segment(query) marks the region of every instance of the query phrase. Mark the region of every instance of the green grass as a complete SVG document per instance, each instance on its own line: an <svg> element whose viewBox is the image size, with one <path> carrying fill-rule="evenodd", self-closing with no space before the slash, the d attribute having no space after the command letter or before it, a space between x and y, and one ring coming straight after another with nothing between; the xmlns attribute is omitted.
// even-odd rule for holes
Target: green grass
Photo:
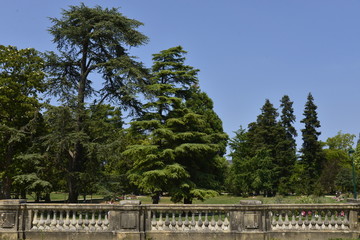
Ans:
<svg viewBox="0 0 360 240"><path fill-rule="evenodd" d="M69 194L65 193L54 192L50 194L50 197L51 201L57 202L66 201ZM95 194L93 195L87 195L86 198L87 201L91 201L92 198L94 200L103 199L103 197L104 196ZM34 202L35 200L35 196L33 195L27 195L27 202ZM79 202L81 202L84 200L82 195L78 197Z"/></svg>
<svg viewBox="0 0 360 240"><path fill-rule="evenodd" d="M229 195L224 194L219 196L207 199L205 201L195 200L192 202L195 204L239 204L240 200L259 200L263 202L263 204L275 204L279 203L288 204L295 203L299 204L314 203L343 203L347 201L337 201L330 196L323 197L303 196L285 196L268 197L270 198L260 196L252 197L247 198ZM67 197L67 193L57 193L53 192L55 193L51 193L51 201L57 202L66 201ZM102 202L103 196L94 194L96 195L88 195L86 198L88 202L92 199L96 202ZM144 204L151 204L152 202L150 196L140 196L136 199L140 200ZM174 204L170 201L170 197L161 197L160 204ZM34 196L28 195L27 202L34 202ZM83 196L79 196L79 203L83 202Z"/></svg>
<svg viewBox="0 0 360 240"><path fill-rule="evenodd" d="M227 195L222 195L207 199L204 201L194 200L193 203L196 204L239 204L240 200L259 200L263 202L263 204L272 204L281 203L288 204L295 203L299 204L310 203L344 203L344 201L337 201L331 197L323 197L301 196L288 196L284 197L280 196L266 198L266 197L259 196L246 198L242 197ZM141 196L137 198L144 204L151 204L151 198L146 196ZM169 197L161 197L160 204L172 204Z"/></svg>

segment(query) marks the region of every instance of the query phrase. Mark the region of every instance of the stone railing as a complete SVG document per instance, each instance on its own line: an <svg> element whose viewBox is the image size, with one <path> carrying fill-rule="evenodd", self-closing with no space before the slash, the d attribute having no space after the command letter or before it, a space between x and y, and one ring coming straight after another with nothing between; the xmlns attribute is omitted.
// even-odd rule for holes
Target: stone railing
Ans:
<svg viewBox="0 0 360 240"><path fill-rule="evenodd" d="M126 201L121 204L32 204L20 201L0 200L0 239L47 239L51 240L64 239L94 240L137 239L145 240L152 239L220 239L224 240L231 239L319 239L323 240L340 238L347 239L357 239L360 234L360 230L358 222L358 216L360 205L356 203L346 204L278 204L270 205L250 203L251 204L219 205L206 205L202 204L190 205L175 204L157 205L142 204L138 201Z"/></svg>

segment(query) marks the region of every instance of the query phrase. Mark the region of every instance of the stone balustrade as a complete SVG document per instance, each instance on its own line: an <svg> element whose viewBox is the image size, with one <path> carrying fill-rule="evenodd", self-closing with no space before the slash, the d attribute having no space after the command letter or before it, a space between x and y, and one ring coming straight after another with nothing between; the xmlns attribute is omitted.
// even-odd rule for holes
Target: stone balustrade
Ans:
<svg viewBox="0 0 360 240"><path fill-rule="evenodd" d="M230 224L229 219L230 215L230 211L212 207L214 208L207 207L209 208L188 209L183 206L177 208L171 207L173 208L163 209L150 209L151 213L149 215L151 218L151 227L150 231L214 231L218 231L223 232L230 231Z"/></svg>
<svg viewBox="0 0 360 240"><path fill-rule="evenodd" d="M276 204L269 205L261 204L207 205L201 204L188 205L178 204L161 204L157 205L143 204L138 201L129 201L119 204L32 204L20 201L0 201L0 239L47 239L51 240L64 239L110 240L121 239L138 239L142 240L153 239L220 239L224 240L231 239L316 239L323 240L339 238L350 239L357 239L360 235L360 228L358 222L360 207L358 203L344 204Z"/></svg>
<svg viewBox="0 0 360 240"><path fill-rule="evenodd" d="M94 210L81 210L77 209L73 210L39 210L37 209L33 211L33 217L30 231L35 231L39 230L44 231L77 231L81 230L88 231L107 231L109 228L108 212L102 210L98 211Z"/></svg>

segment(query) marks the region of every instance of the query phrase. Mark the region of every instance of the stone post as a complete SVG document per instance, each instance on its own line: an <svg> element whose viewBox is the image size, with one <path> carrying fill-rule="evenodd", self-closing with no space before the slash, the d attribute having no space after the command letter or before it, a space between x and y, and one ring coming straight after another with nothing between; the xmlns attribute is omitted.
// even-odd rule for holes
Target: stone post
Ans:
<svg viewBox="0 0 360 240"><path fill-rule="evenodd" d="M349 214L349 218L350 228L352 231L356 231L360 230L358 224L358 211L354 210L350 210Z"/></svg>
<svg viewBox="0 0 360 240"><path fill-rule="evenodd" d="M121 208L120 208L110 212L111 223L110 228L113 231L117 232L120 234L126 234L127 239L143 239L142 235L143 235L144 224L143 223L144 217L142 213L140 205L141 205L141 200L125 200L120 202Z"/></svg>
<svg viewBox="0 0 360 240"><path fill-rule="evenodd" d="M21 203L23 203L27 201L16 199L9 199L7 200L0 200L0 237L1 239L5 239L14 240L19 238L23 238L22 234L24 225L23 212L21 209Z"/></svg>

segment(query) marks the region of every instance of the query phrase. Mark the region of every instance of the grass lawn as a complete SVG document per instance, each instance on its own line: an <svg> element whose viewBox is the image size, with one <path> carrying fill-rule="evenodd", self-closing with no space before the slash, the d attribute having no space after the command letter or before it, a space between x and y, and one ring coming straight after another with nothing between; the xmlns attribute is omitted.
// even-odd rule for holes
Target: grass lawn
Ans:
<svg viewBox="0 0 360 240"><path fill-rule="evenodd" d="M63 202L67 200L68 194L66 193L62 193L54 192L50 194L50 198L52 202ZM102 195L98 195L94 194L95 195L87 195L86 198L87 202L91 202L91 200L96 200L103 199L103 197ZM35 195L27 195L27 202L34 202L35 200ZM78 199L80 203L83 202L84 199L82 195L78 197Z"/></svg>
<svg viewBox="0 0 360 240"><path fill-rule="evenodd" d="M252 197L247 198L229 195L224 194L219 196L207 199L204 201L194 200L193 203L196 204L239 204L240 200L261 200L264 204L291 203L305 204L308 203L345 203L346 200L338 201L331 196L320 197L308 196L284 196L268 197L268 198L260 196ZM67 197L67 193L57 193L53 192L55 193L51 193L51 201L58 202L66 201ZM90 200L94 200L94 203L98 202L102 202L103 196L99 195L87 195L86 198L87 202L93 202ZM141 200L142 204L151 204L152 202L150 196L138 196L137 199ZM160 204L174 204L170 201L170 197L161 197ZM34 202L34 195L28 195L27 202ZM79 203L83 202L83 196L79 196Z"/></svg>
<svg viewBox="0 0 360 240"><path fill-rule="evenodd" d="M315 203L344 203L347 201L338 201L331 196L320 197L306 196L290 196L282 197L284 196L268 197L268 198L260 196L246 198L242 197L227 195L222 195L207 199L204 201L194 200L193 203L196 204L239 204L240 200L261 200L265 204L298 203L298 204ZM139 196L138 199L144 204L151 204L151 198L146 196ZM169 197L162 197L160 200L160 204L172 204Z"/></svg>

